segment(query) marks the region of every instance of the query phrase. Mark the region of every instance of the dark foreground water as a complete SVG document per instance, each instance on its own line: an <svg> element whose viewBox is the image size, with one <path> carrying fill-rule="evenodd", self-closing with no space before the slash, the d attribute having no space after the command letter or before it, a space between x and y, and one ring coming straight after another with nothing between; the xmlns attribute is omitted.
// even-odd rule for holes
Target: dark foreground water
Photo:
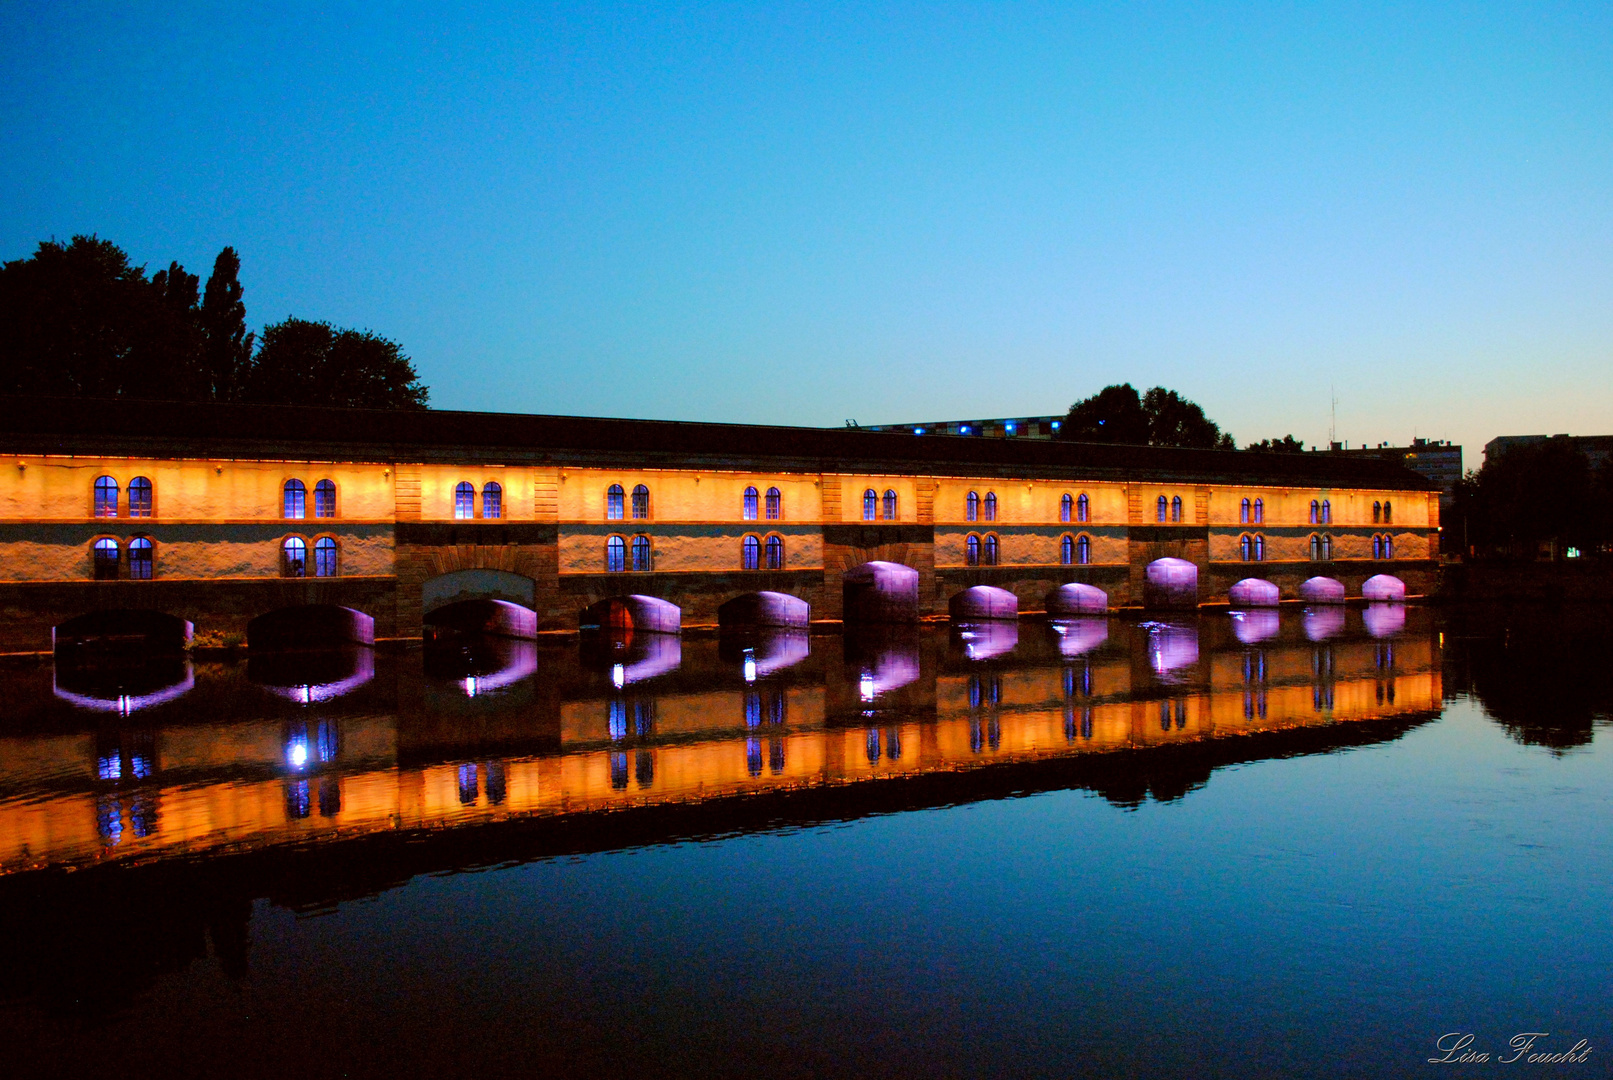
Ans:
<svg viewBox="0 0 1613 1080"><path fill-rule="evenodd" d="M0 670L0 1075L415 1076L1209 1076L1608 1075L1613 997L1613 756L1606 746L1613 689L1613 622L1601 608L1296 610L1156 623L1110 619L913 633L538 645L479 640L431 653L65 663ZM1541 1032L1517 1062L1508 1039ZM1576 1047L1583 1061L1529 1062ZM1488 1052L1483 1064L1428 1061Z"/></svg>

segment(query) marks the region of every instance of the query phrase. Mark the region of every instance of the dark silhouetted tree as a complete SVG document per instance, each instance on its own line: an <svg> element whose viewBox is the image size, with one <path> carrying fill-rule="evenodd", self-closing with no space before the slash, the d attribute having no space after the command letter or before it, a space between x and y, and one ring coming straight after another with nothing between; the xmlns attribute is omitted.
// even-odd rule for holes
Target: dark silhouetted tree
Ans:
<svg viewBox="0 0 1613 1080"><path fill-rule="evenodd" d="M1605 533L1607 519L1600 506L1599 494L1607 494L1609 477L1597 475L1584 453L1566 439L1549 439L1542 442L1516 446L1492 458L1476 473L1469 473L1458 489L1457 514L1465 522L1467 542L1482 552L1534 558L1543 543L1555 541L1561 549L1572 545L1586 552L1596 551L1608 538Z"/></svg>
<svg viewBox="0 0 1613 1080"><path fill-rule="evenodd" d="M1067 440L1142 445L1234 449L1230 434L1223 434L1215 423L1207 418L1200 406L1163 387L1155 387L1140 396L1130 383L1106 387L1093 397L1074 403L1061 426L1060 437Z"/></svg>
<svg viewBox="0 0 1613 1080"><path fill-rule="evenodd" d="M1279 439L1268 438L1248 445L1246 449L1253 452L1280 453L1300 453L1305 451L1304 443L1289 434Z"/></svg>
<svg viewBox="0 0 1613 1080"><path fill-rule="evenodd" d="M283 322L266 327L243 389L242 401L382 409L425 409L429 390L421 384L411 362L396 343L369 332L338 329L327 323L289 318Z"/></svg>
<svg viewBox="0 0 1613 1080"><path fill-rule="evenodd" d="M247 331L243 288L238 279L240 260L234 249L226 245L218 255L204 291L199 311L199 321L204 338L202 368L212 396L215 400L237 400L250 367L255 337Z"/></svg>

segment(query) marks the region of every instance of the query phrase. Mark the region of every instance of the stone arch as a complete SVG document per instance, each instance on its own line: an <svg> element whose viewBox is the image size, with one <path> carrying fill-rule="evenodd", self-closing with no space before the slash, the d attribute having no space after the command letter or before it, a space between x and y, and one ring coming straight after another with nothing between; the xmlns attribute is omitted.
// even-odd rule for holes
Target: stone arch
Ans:
<svg viewBox="0 0 1613 1080"><path fill-rule="evenodd" d="M1233 606L1243 608L1274 607L1278 605L1280 600L1280 590L1276 584L1265 579L1253 578L1245 578L1235 583L1229 590L1229 600Z"/></svg>
<svg viewBox="0 0 1613 1080"><path fill-rule="evenodd" d="M362 611L337 605L313 604L278 609L252 619L247 626L248 648L252 650L286 650L330 648L356 644L368 646L374 644L374 618Z"/></svg>
<svg viewBox="0 0 1613 1080"><path fill-rule="evenodd" d="M804 600L789 594L769 591L757 591L736 596L719 606L717 613L719 626L724 629L746 627L766 627L806 629L810 622L810 605Z"/></svg>
<svg viewBox="0 0 1613 1080"><path fill-rule="evenodd" d="M918 621L919 572L903 564L874 560L845 570L843 574L843 618L848 622L885 623L909 623Z"/></svg>
<svg viewBox="0 0 1613 1080"><path fill-rule="evenodd" d="M1108 609L1108 597L1105 591L1093 585L1082 583L1067 583L1049 592L1044 602L1045 609L1050 616L1106 613Z"/></svg>
<svg viewBox="0 0 1613 1080"><path fill-rule="evenodd" d="M1148 563L1145 573L1144 604L1151 608L1191 608L1198 604L1198 567L1193 563L1180 558L1164 557Z"/></svg>
<svg viewBox="0 0 1613 1080"><path fill-rule="evenodd" d="M427 640L462 634L484 635L532 640L537 636L537 616L535 611L522 605L499 599L470 599L440 607L425 615L423 621Z"/></svg>
<svg viewBox="0 0 1613 1080"><path fill-rule="evenodd" d="M949 599L949 616L953 622L968 622L992 620L1016 620L1018 616L1018 598L1014 593L998 587L983 585L978 585L962 590Z"/></svg>
<svg viewBox="0 0 1613 1080"><path fill-rule="evenodd" d="M53 650L60 655L85 651L181 651L191 641L194 628L192 623L177 616L153 610L127 609L104 609L83 614L67 620L52 629Z"/></svg>
<svg viewBox="0 0 1613 1080"><path fill-rule="evenodd" d="M681 608L665 599L638 594L605 598L585 608L580 615L579 624L582 630L630 636L636 633L680 634L681 630Z"/></svg>
<svg viewBox="0 0 1613 1080"><path fill-rule="evenodd" d="M1407 588L1402 580L1392 575L1378 574L1367 579L1362 585L1362 596L1369 601L1404 601Z"/></svg>
<svg viewBox="0 0 1613 1080"><path fill-rule="evenodd" d="M1344 604L1346 596L1345 585L1336 579L1324 576L1316 576L1308 579L1302 583L1299 590L1301 598L1310 604Z"/></svg>
<svg viewBox="0 0 1613 1080"><path fill-rule="evenodd" d="M442 573L422 583L422 612L426 617L446 607L472 601L496 601L534 610L536 583L532 578L505 570L489 568L469 568Z"/></svg>

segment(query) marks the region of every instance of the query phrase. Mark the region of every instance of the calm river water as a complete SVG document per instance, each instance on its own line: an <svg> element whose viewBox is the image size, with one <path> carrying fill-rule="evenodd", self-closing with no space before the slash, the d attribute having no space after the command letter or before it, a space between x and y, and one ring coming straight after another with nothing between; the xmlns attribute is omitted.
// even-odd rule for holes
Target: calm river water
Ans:
<svg viewBox="0 0 1613 1080"><path fill-rule="evenodd" d="M528 643L483 639L415 652L12 665L0 670L0 1035L8 1076L1210 1076L1607 1075L1613 1049L1613 750L1613 617L1600 608L1449 610L1379 606L1210 614L1177 622L1111 618L833 635ZM1522 1060L1503 1065L1517 1033L1539 1033ZM1529 1063L1577 1047L1581 1061Z"/></svg>

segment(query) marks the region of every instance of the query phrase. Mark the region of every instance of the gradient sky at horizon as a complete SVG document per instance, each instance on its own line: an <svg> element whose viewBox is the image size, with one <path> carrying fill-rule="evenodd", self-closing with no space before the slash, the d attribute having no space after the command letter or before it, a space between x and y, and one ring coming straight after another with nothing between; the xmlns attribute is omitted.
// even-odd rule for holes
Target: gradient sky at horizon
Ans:
<svg viewBox="0 0 1613 1080"><path fill-rule="evenodd" d="M497 5L62 5L0 6L0 260L26 257L41 239L95 232L154 270L175 259L204 276L221 245L237 247L253 326L294 315L372 329L404 344L440 407L824 425L1052 413L1112 382L1175 387L1244 441L1289 432L1322 443L1337 395L1337 436L1353 443L1446 437L1467 444L1469 465L1496 434L1613 431L1613 10L1604 6L1204 5Z"/></svg>

